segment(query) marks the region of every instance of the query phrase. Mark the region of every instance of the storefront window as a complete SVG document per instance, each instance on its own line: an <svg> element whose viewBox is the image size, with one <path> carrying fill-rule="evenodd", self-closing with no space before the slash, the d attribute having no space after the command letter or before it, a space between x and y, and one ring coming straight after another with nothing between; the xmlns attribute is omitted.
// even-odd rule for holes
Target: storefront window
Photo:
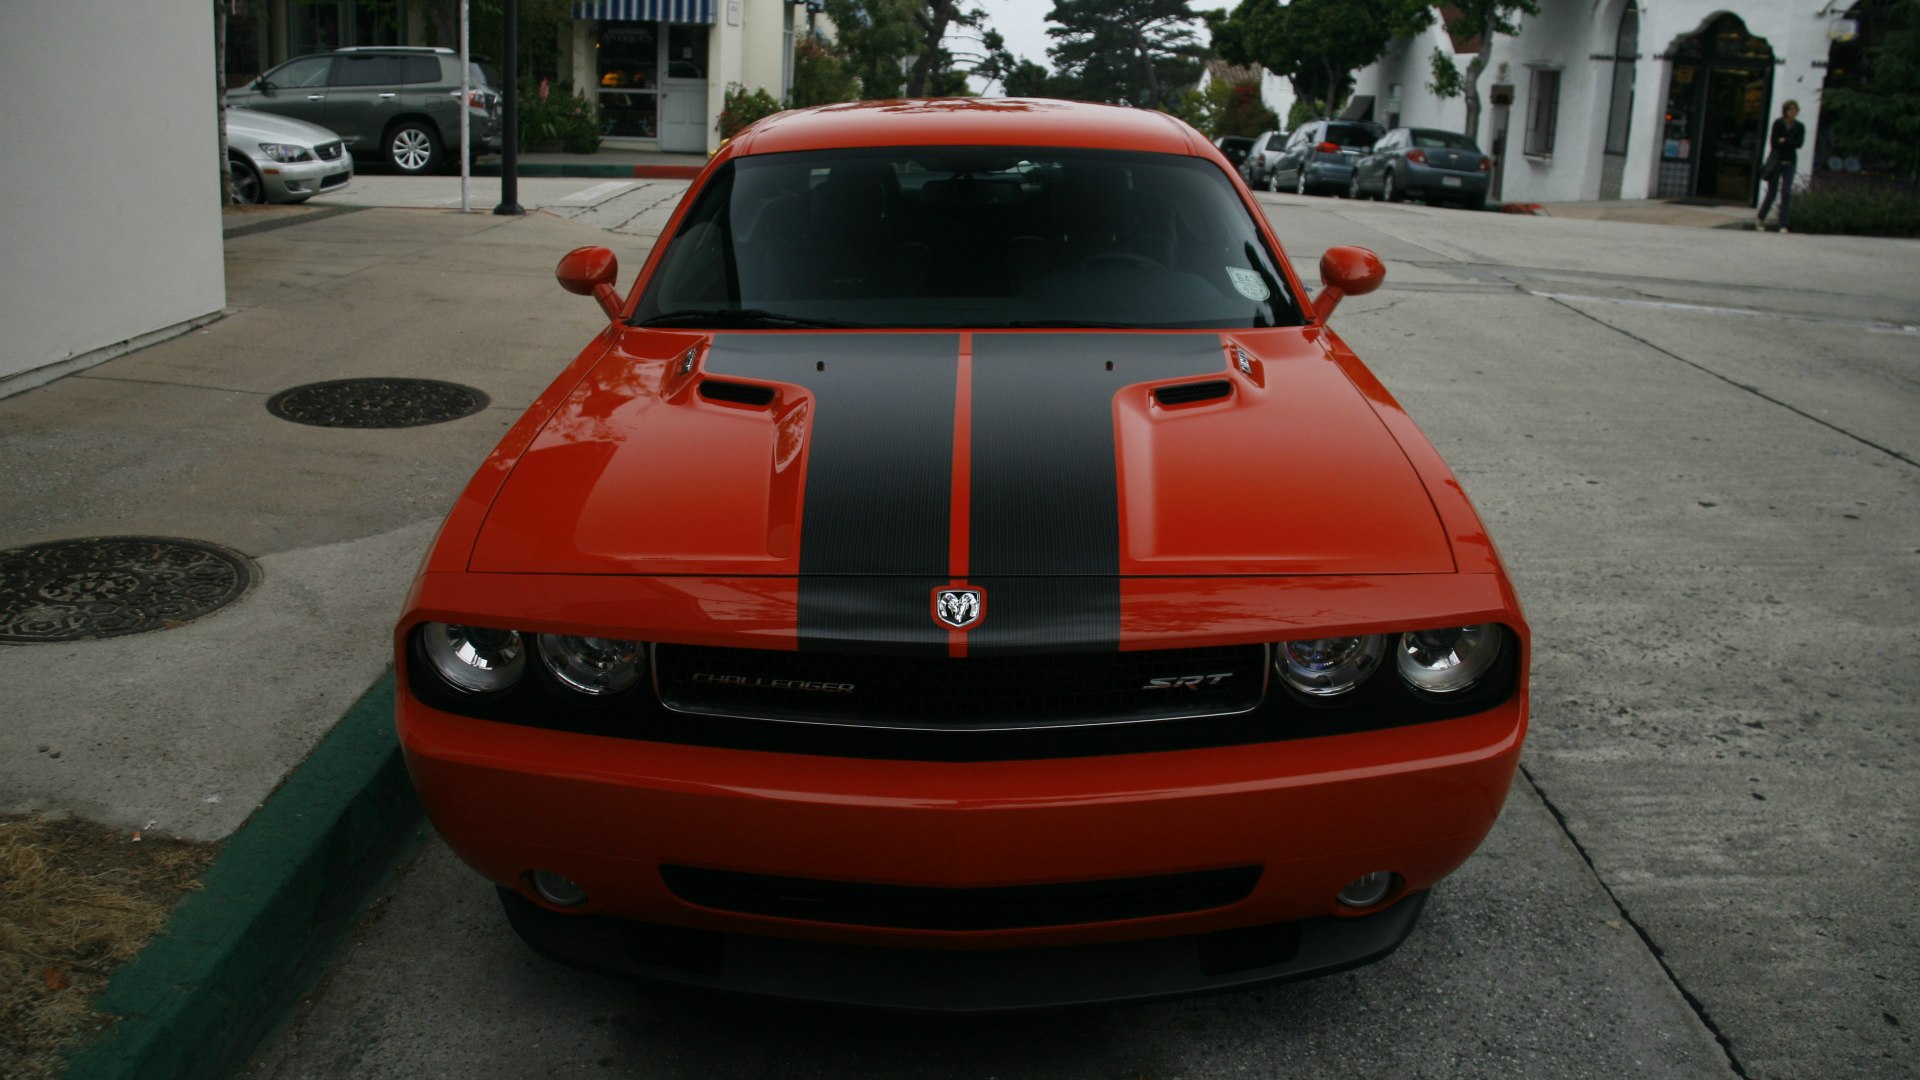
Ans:
<svg viewBox="0 0 1920 1080"><path fill-rule="evenodd" d="M703 79L707 78L708 52L708 27L704 25L692 25L670 24L667 33L669 77L676 79Z"/></svg>
<svg viewBox="0 0 1920 1080"><path fill-rule="evenodd" d="M651 23L610 24L602 29L597 47L598 101L604 135L651 138L657 135L659 42L657 24Z"/></svg>

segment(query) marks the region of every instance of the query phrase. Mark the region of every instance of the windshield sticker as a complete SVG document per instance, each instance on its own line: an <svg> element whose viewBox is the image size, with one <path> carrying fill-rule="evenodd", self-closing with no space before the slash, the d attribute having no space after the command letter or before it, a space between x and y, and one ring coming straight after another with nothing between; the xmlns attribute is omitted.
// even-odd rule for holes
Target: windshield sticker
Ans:
<svg viewBox="0 0 1920 1080"><path fill-rule="evenodd" d="M1252 270L1227 265L1225 270L1237 291L1251 300L1262 301L1268 300L1271 294L1266 283L1258 273Z"/></svg>

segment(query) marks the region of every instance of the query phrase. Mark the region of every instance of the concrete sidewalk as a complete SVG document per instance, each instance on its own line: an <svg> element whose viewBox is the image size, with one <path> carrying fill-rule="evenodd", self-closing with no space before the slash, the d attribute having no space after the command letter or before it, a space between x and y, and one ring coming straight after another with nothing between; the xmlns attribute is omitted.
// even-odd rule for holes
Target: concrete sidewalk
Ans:
<svg viewBox="0 0 1920 1080"><path fill-rule="evenodd" d="M328 940L313 919L357 900L354 874L414 825L390 727L390 629L413 571L454 496L503 431L605 322L594 303L561 292L551 274L559 255L584 243L613 246L632 278L652 238L616 236L543 213L516 218L437 211L370 209L350 212L252 215L243 224L290 224L228 239L226 316L204 328L0 401L0 551L46 541L115 536L175 537L210 543L244 555L257 574L248 592L232 604L169 630L97 640L0 646L9 722L0 726L0 812L84 816L130 834L139 829L227 845L206 886L107 993L109 1011L127 1015L74 1075L161 1076L202 1069L247 1045L271 1012L258 995L299 991L284 978ZM352 429L304 426L268 413L268 398L303 383L372 376L445 380L482 391L488 406L457 421L410 428ZM352 747L322 743L336 727L351 735Z"/></svg>

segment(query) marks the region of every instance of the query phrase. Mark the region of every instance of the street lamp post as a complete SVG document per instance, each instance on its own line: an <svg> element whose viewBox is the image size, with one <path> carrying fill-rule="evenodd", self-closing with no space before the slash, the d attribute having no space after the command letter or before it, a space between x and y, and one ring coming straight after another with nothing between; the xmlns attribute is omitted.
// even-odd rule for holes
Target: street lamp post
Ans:
<svg viewBox="0 0 1920 1080"><path fill-rule="evenodd" d="M525 213L517 198L518 105L517 38L518 0L505 0L503 14L503 49L504 53L502 125L502 166L501 203L494 208L494 215L521 215Z"/></svg>

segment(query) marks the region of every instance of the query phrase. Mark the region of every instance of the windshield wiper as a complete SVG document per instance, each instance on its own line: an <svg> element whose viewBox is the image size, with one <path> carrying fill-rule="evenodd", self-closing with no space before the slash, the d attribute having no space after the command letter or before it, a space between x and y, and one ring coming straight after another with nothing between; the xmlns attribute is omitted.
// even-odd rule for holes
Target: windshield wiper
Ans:
<svg viewBox="0 0 1920 1080"><path fill-rule="evenodd" d="M805 328L855 328L860 324L786 315L761 309L728 309L683 310L660 314L635 324L642 327L664 327L685 326L727 328L753 328L776 327Z"/></svg>

